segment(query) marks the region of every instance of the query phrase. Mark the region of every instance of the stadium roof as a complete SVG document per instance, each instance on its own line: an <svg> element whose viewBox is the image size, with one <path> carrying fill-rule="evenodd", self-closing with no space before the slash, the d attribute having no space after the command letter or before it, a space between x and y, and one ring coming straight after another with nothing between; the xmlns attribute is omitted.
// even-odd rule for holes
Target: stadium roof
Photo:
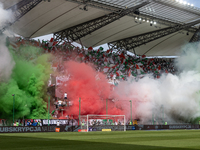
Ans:
<svg viewBox="0 0 200 150"><path fill-rule="evenodd" d="M144 0L50 0L50 2L47 0L41 2L22 17L16 22L12 26L15 32L23 37L32 38L44 35L58 32L97 18L111 13L128 9L138 5L144 2ZM172 0L150 0L149 3L139 8L140 14L130 13L115 21L92 32L81 38L81 42L85 47L93 46L93 47L107 43L142 34L152 31L154 31L177 25L183 25L198 20L200 17L200 9L192 6L184 1ZM172 56L178 55L180 47L189 42L193 35L197 30L200 24L200 22L191 27L168 35L135 48L136 54L144 54L148 56ZM12 6L23 0L4 0L0 0L3 4L5 9L8 9ZM151 26L147 20L157 22Z"/></svg>

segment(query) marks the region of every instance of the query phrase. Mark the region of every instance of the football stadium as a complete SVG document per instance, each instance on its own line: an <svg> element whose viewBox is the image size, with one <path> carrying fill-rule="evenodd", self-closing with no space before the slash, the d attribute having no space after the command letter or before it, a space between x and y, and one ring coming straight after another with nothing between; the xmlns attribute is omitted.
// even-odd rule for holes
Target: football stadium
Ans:
<svg viewBox="0 0 200 150"><path fill-rule="evenodd" d="M200 130L200 8L193 4L194 0L61 0L0 0L0 113L0 150L15 149L42 149L46 150L55 149L117 149L199 149Z"/></svg>

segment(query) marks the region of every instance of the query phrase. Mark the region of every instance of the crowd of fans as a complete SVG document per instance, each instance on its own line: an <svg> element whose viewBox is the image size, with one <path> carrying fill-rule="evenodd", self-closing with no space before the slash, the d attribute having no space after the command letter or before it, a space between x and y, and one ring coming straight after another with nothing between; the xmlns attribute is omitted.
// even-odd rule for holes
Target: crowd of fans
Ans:
<svg viewBox="0 0 200 150"><path fill-rule="evenodd" d="M73 60L86 63L94 64L95 69L99 72L102 72L107 75L108 80L113 83L114 80L120 81L123 80L127 80L127 78L131 76L135 78L136 80L142 78L145 74L149 74L152 78L160 78L160 77L163 73L167 73L176 74L177 70L175 66L174 65L174 58L155 58L157 57L148 58L144 55L140 56L141 55L128 55L126 51L121 52L117 52L110 50L105 50L101 47L97 50L95 50L91 47L84 49L77 47L74 46L68 43L63 46L64 51L60 52L62 53L63 60ZM62 66L58 66L58 69L62 70Z"/></svg>
<svg viewBox="0 0 200 150"><path fill-rule="evenodd" d="M141 55L128 55L126 51L118 52L110 50L104 50L101 46L98 50L94 50L92 47L86 48L80 48L75 46L68 42L63 42L65 43L59 44L52 37L50 41L41 41L43 42L32 40L25 40L21 38L15 38L13 43L10 43L16 48L26 44L35 46L40 47L44 49L46 53L54 53L58 57L62 58L64 62L68 60L73 60L86 63L94 64L95 69L99 72L102 72L106 74L110 82L113 82L113 80L127 80L127 78L131 76L137 79L142 78L145 74L149 74L153 78L159 78L164 73L169 73L176 74L177 70L174 65L174 58L155 58L157 57L148 58L144 55L140 56ZM63 67L60 63L55 68L62 72Z"/></svg>

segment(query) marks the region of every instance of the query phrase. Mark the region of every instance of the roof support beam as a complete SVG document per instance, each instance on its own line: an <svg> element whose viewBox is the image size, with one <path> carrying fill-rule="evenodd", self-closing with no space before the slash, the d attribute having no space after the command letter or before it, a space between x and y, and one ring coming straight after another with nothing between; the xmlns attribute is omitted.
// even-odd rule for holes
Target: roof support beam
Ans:
<svg viewBox="0 0 200 150"><path fill-rule="evenodd" d="M192 37L189 42L191 43L195 42L199 42L200 40L200 26L198 30L197 28L197 30Z"/></svg>
<svg viewBox="0 0 200 150"><path fill-rule="evenodd" d="M196 20L198 21L191 22L183 25L177 25L173 27L170 27L154 31L146 33L139 35L133 36L128 38L122 39L108 43L109 47L112 49L122 50L126 50L130 51L135 49L134 48L138 47L145 44L158 39L176 32L190 27L195 25L199 23L200 23L200 20Z"/></svg>
<svg viewBox="0 0 200 150"><path fill-rule="evenodd" d="M0 34L2 34L6 29L7 28L13 24L18 20L32 9L39 4L42 0L23 0L18 3L14 5L7 9L7 10L11 10L13 11L14 19L12 22L6 23L6 25L0 30Z"/></svg>
<svg viewBox="0 0 200 150"><path fill-rule="evenodd" d="M109 14L103 16L83 23L67 29L65 29L61 31L54 33L54 36L57 41L59 41L59 43L63 41L68 40L76 41L89 34L90 34L95 31L117 20L129 14L134 12L135 10L140 8L148 4L150 2L144 2L140 4L131 8L126 9L122 10L118 10L117 12L113 12Z"/></svg>
<svg viewBox="0 0 200 150"><path fill-rule="evenodd" d="M166 1L152 0L156 3L161 4L162 4L166 6L168 6L182 11L186 11L186 12L200 16L200 13L195 12L197 11L191 11L193 10L186 7L184 6L186 5L182 5L181 7L181 5L178 7L175 1L170 3L167 1Z"/></svg>
<svg viewBox="0 0 200 150"><path fill-rule="evenodd" d="M104 10L113 12L114 11L118 10L119 8L114 7L107 5L96 2L92 0L65 0L67 1L79 4L80 5L85 5L95 8Z"/></svg>
<svg viewBox="0 0 200 150"><path fill-rule="evenodd" d="M102 3L101 4L102 0L97 1L91 0L65 0L67 1L79 4L80 5L87 5L87 6L99 9L105 10L111 12L117 11L118 9L122 8L122 7L115 5L112 6L111 4L116 2L120 0L116 0L109 2L108 2L104 0L105 2L106 3ZM157 23L172 27L172 26L177 25L182 23L180 22L178 22L174 20L170 20L166 18L164 18L160 16L157 16L155 13L152 17L152 15L140 12L140 17L148 18L152 18L156 19L156 21ZM195 33L194 32L197 30L193 27L185 29L189 32ZM137 15L133 13L132 13L127 16L136 17ZM145 0L147 1L152 2L152 0ZM156 0L156 4L157 3L159 2ZM163 3L164 5L166 4L164 3Z"/></svg>

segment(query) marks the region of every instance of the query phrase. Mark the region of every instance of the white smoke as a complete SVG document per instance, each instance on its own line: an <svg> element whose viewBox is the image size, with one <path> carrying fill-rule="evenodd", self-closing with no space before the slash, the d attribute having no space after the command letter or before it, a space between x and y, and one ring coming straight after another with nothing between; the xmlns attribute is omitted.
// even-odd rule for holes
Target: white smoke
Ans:
<svg viewBox="0 0 200 150"><path fill-rule="evenodd" d="M195 43L197 44L189 44L184 47L183 46L182 53L181 57L178 59L177 60L177 64L178 68L182 70L183 71L190 71L188 70L200 71L200 44Z"/></svg>
<svg viewBox="0 0 200 150"><path fill-rule="evenodd" d="M10 10L6 10L3 8L3 4L1 2L0 4L0 30L5 27L7 23L12 22L13 18L12 11Z"/></svg>
<svg viewBox="0 0 200 150"><path fill-rule="evenodd" d="M159 123L166 121L172 123L180 123L181 121L188 122L192 119L200 116L200 93L198 93L200 90L200 50L199 45L194 47L193 45L189 44L183 50L184 53L177 60L177 65L182 71L179 75L165 74L159 79L152 79L147 76L141 79L137 82L124 82L119 85L116 91L118 99L127 99L132 100L133 104L133 118L140 118L143 123L151 123L152 119L157 121ZM130 116L130 111L127 111L127 116ZM125 109L130 109L126 107Z"/></svg>
<svg viewBox="0 0 200 150"><path fill-rule="evenodd" d="M15 63L14 62L10 54L8 49L5 45L5 41L1 42L3 41L0 41L0 80L4 80L9 78L12 72L12 70L14 66Z"/></svg>
<svg viewBox="0 0 200 150"><path fill-rule="evenodd" d="M0 35L0 80L8 79L12 72L12 71L14 64L14 63L8 49L5 45L6 41L5 35ZM8 22L9 22L13 19L12 16L12 12L10 11L5 10L4 11L3 6L4 5L0 4L0 30L5 27Z"/></svg>

